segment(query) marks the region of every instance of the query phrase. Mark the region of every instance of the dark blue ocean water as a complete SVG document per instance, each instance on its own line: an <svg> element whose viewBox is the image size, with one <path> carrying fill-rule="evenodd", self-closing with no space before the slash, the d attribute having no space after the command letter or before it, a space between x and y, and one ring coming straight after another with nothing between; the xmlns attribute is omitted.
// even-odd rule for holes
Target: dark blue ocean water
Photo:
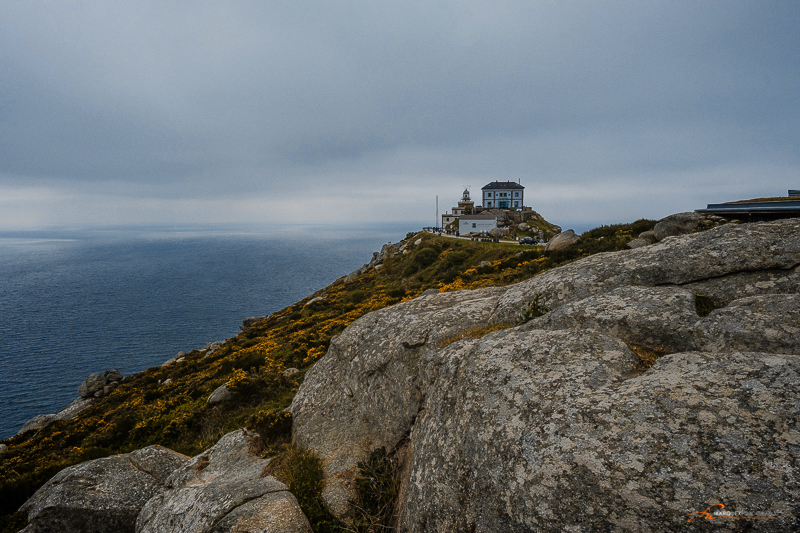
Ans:
<svg viewBox="0 0 800 533"><path fill-rule="evenodd" d="M57 412L77 397L77 388L88 374L117 367L125 376L162 363L180 351L187 351L235 335L244 317L266 315L292 304L364 264L385 243L399 241L412 226L384 226L379 228L327 230L319 227L281 228L261 231L227 227L76 230L0 233L0 440L15 434L24 422L36 415Z"/></svg>

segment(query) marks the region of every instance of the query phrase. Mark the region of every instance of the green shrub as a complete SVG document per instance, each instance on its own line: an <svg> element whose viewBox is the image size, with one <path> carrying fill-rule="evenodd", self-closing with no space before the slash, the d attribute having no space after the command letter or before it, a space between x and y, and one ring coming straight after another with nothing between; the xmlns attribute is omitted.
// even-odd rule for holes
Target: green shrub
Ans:
<svg viewBox="0 0 800 533"><path fill-rule="evenodd" d="M368 296L367 290L362 289L352 291L348 295L348 300L353 303L360 303L364 301Z"/></svg>
<svg viewBox="0 0 800 533"><path fill-rule="evenodd" d="M402 287L392 287L386 290L387 295L393 298L400 298L404 297L407 293L406 289Z"/></svg>
<svg viewBox="0 0 800 533"><path fill-rule="evenodd" d="M518 317L517 321L517 325L523 324L531 320L542 316L551 310L543 303L543 295L537 294L529 305L524 309L522 311Z"/></svg>
<svg viewBox="0 0 800 533"><path fill-rule="evenodd" d="M457 267L461 265L469 259L469 255L466 251L460 250L449 253L443 257L439 263L439 270L443 271L448 269L452 269Z"/></svg>
<svg viewBox="0 0 800 533"><path fill-rule="evenodd" d="M352 525L353 529L359 533L372 533L392 528L395 507L400 485L399 477L400 467L398 459L392 454L387 453L385 447L380 447L372 452L367 460L358 463L359 473L355 481L357 493L357 501L351 503L356 515Z"/></svg>
<svg viewBox="0 0 800 533"><path fill-rule="evenodd" d="M263 474L273 475L288 486L290 492L294 495L306 517L308 518L313 530L318 533L339 533L344 531L340 522L328 512L323 503L322 494L325 487L324 473L322 461L316 453L290 444L281 456L274 458Z"/></svg>
<svg viewBox="0 0 800 533"><path fill-rule="evenodd" d="M13 512L15 513L0 517L0 533L17 533L28 525L27 515L19 512Z"/></svg>
<svg viewBox="0 0 800 533"><path fill-rule="evenodd" d="M248 420L247 428L257 432L264 441L274 441L291 435L292 421L291 413L282 409L275 409L267 411L260 411L250 416Z"/></svg>
<svg viewBox="0 0 800 533"><path fill-rule="evenodd" d="M424 247L413 253L408 265L404 268L402 276L407 276L426 268L435 262L439 254L436 249L429 247Z"/></svg>
<svg viewBox="0 0 800 533"><path fill-rule="evenodd" d="M154 389L146 391L143 396L144 402L149 403L162 397L163 392L159 388L154 388Z"/></svg>

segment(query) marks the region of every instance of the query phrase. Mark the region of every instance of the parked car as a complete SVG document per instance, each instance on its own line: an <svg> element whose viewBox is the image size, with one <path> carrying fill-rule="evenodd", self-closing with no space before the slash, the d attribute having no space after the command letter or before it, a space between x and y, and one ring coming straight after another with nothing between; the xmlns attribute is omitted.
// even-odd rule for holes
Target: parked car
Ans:
<svg viewBox="0 0 800 533"><path fill-rule="evenodd" d="M529 237L524 237L519 239L519 244L524 245L531 245L535 244L535 242L533 238Z"/></svg>

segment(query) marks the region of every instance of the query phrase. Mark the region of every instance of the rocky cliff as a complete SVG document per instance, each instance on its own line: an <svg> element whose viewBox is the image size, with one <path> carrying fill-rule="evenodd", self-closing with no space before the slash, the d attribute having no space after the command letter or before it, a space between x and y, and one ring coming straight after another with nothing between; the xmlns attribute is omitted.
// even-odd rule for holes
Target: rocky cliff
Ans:
<svg viewBox="0 0 800 533"><path fill-rule="evenodd" d="M592 256L509 287L429 295L362 317L333 342L327 355L309 372L291 407L296 442L317 451L326 461L328 506L346 520L358 463L377 447L407 446L398 505L398 528L402 531L672 531L688 522L687 515L718 503L741 516L765 517L746 521L729 519L726 526L785 532L798 525L800 437L798 418L800 391L800 224L797 219L772 223L729 225L628 251ZM442 346L444 340L479 323L510 323L532 303L545 313L523 325ZM716 308L706 316L698 315L698 300Z"/></svg>
<svg viewBox="0 0 800 533"><path fill-rule="evenodd" d="M733 531L792 531L800 528L798 466L800 447L800 219L727 226L689 235L663 237L660 242L625 251L593 255L510 286L436 294L429 292L407 302L369 313L349 325L308 373L291 406L294 442L322 457L326 481L324 504L345 523L353 521L360 466L374 450L384 447L400 464L392 523L400 531L675 531L688 523ZM73 531L53 517L92 517L91 531L309 531L309 526L284 484L262 474L269 461L248 455L247 435L238 431L191 460L161 449L87 462L64 471L28 501L29 531ZM124 484L134 493L122 503L109 497ZM130 524L124 529L116 523L123 512Z"/></svg>

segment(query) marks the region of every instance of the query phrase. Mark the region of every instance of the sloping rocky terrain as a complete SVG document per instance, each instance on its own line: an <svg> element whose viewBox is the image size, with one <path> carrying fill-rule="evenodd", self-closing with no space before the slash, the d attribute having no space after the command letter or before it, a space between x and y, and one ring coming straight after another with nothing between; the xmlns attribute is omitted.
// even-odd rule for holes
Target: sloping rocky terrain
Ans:
<svg viewBox="0 0 800 533"><path fill-rule="evenodd" d="M86 462L63 470L38 491L21 509L29 514L29 523L24 533L69 532L122 532L153 533L248 532L303 533L311 531L310 525L286 485L261 473L269 461L251 455L247 434L242 430L225 435L214 447L191 459L161 447L153 446L133 452Z"/></svg>
<svg viewBox="0 0 800 533"><path fill-rule="evenodd" d="M800 374L800 225L796 219L771 223L724 226L697 234L668 237L651 246L586 258L509 287L427 296L367 315L347 328L307 376L292 405L296 442L317 451L326 461L328 485L325 494L329 507L346 520L357 463L373 448L407 446L408 463L402 477L398 507L400 531L671 531L687 523L686 515L719 502L741 515L775 517L748 521L746 526L768 531L788 531L799 524ZM511 322L532 303L545 313L525 324L441 347L441 341L480 322ZM697 314L697 298L710 300L717 309L702 317Z"/></svg>
<svg viewBox="0 0 800 533"><path fill-rule="evenodd" d="M293 441L322 457L325 474L324 504L344 523L353 523L360 463L382 446L401 462L392 525L401 531L674 531L687 526L730 531L792 531L800 529L800 425L800 220L723 226L690 235L671 236L631 250L590 256L514 285L437 294L429 292L407 302L369 313L348 326L307 374L291 405ZM161 449L175 464L146 478L135 459L116 456L71 467L46 484L24 507L30 521L27 531L89 531L64 524L64 516L92 516L91 531L307 531L311 529L286 486L262 473L270 461L249 455L248 435L237 431L191 460ZM98 497L141 477L142 489L122 503ZM124 528L112 521L118 507L137 519ZM118 474L104 462L138 465ZM474 331L489 324L499 330L481 336ZM110 529L99 518L106 512Z"/></svg>

